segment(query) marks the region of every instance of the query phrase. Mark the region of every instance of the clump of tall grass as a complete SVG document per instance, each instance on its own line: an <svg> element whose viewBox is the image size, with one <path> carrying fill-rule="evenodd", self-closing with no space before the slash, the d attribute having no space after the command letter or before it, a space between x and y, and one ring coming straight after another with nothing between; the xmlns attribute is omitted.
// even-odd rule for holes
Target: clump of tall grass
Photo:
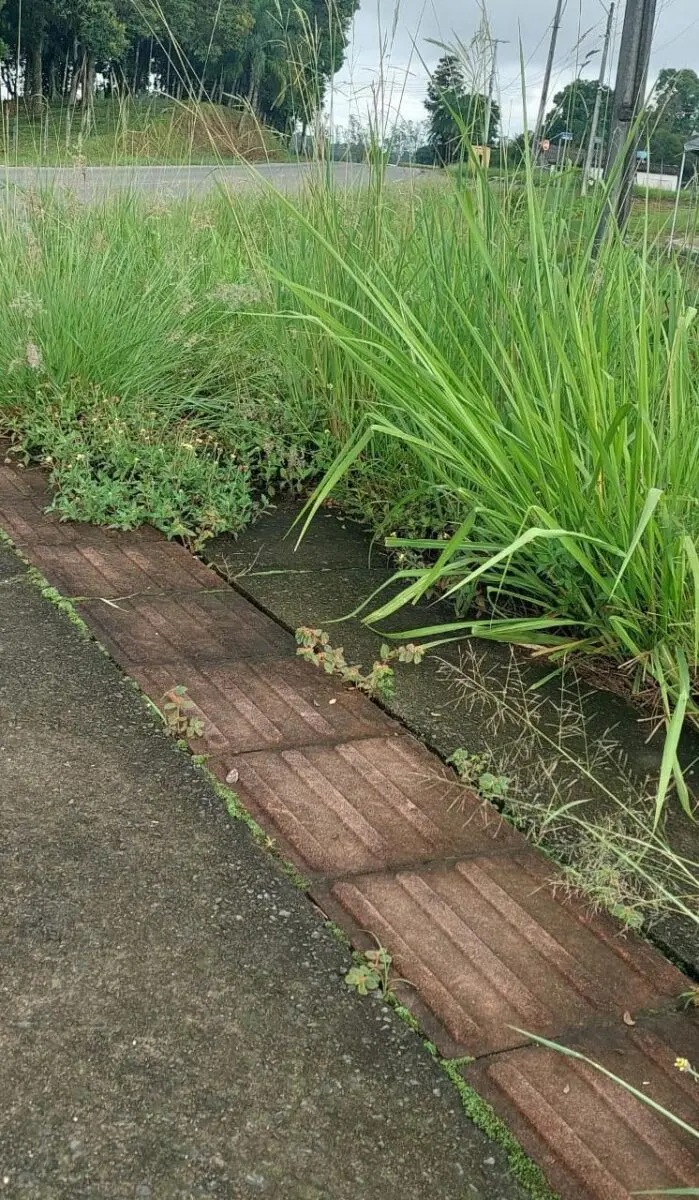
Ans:
<svg viewBox="0 0 699 1200"><path fill-rule="evenodd" d="M272 303L265 281L257 277L226 204L215 199L210 205L147 203L130 196L93 208L48 196L23 199L0 212L0 432L13 436L17 452L51 466L56 508L64 517L129 528L147 521L194 544L224 529L238 531L280 487L297 488L330 457L310 407L295 417L287 400L273 341L254 316Z"/></svg>
<svg viewBox="0 0 699 1200"><path fill-rule="evenodd" d="M632 246L612 232L595 258L593 233L603 196L584 209L563 191L534 188L530 175L494 189L478 172L469 187L457 178L437 201L431 189L412 201L410 219L380 235L358 239L335 238L331 222L313 223L304 211L295 215L314 250L298 271L285 264L285 282L318 336L332 348L341 367L330 383L354 426L313 501L308 518L373 446L393 444L408 466L412 485L403 499L406 511L438 500L445 519L431 538L393 540L397 548L433 556L426 565L398 573L404 587L390 601L370 605L366 620L374 625L439 587L457 603L461 616L448 626L411 630L410 636L474 636L533 645L555 658L571 652L601 654L634 666L637 680L653 679L669 729L658 794L659 813L673 773L681 802L692 807L674 755L684 717L697 715L696 691L699 650L699 379L696 280L647 237ZM386 205L385 192L376 192L374 209ZM311 265L313 257L324 264L318 280Z"/></svg>

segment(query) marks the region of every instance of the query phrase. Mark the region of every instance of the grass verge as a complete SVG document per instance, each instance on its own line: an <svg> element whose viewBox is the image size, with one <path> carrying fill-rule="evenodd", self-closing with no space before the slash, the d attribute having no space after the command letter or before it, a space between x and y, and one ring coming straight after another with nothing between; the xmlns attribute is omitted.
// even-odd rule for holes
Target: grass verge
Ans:
<svg viewBox="0 0 699 1200"><path fill-rule="evenodd" d="M80 108L73 112L67 102L45 106L39 114L33 114L21 104L18 116L13 102L0 105L0 167L32 166L73 167L147 165L213 165L285 158L283 141L275 132L262 128L254 118L241 110L208 103L178 102L156 95L143 98L96 98L87 123Z"/></svg>

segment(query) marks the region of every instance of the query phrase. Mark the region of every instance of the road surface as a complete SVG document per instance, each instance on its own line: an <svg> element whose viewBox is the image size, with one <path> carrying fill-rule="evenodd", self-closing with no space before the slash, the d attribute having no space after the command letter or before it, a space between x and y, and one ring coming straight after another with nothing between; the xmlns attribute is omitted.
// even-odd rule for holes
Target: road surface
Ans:
<svg viewBox="0 0 699 1200"><path fill-rule="evenodd" d="M297 191L301 185L314 177L322 178L325 168L316 163L263 163L251 165L227 166L65 167L60 168L38 167L0 168L0 190L10 193L58 189L71 192L82 200L93 201L118 192L134 190L142 194L161 196L167 198L206 194L219 186L236 192L269 186L288 192ZM351 187L366 185L370 176L368 167L357 163L338 163L331 166L333 177L340 186ZM414 179L421 172L390 165L387 169L387 178L395 182Z"/></svg>

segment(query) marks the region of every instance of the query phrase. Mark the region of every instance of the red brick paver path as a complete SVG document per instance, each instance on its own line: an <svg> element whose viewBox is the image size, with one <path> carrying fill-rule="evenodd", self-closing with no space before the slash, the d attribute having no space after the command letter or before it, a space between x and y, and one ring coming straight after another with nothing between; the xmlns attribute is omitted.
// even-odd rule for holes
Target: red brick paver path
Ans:
<svg viewBox="0 0 699 1200"><path fill-rule="evenodd" d="M201 722L201 735L191 742L222 779L229 778L249 811L309 880L312 897L363 947L374 945L370 933L393 953L400 992L444 1055L476 1060L462 1069L466 1080L495 1106L565 1200L624 1200L639 1189L699 1186L699 1143L585 1064L532 1044L517 1028L562 1041L604 1065L691 1124L698 1124L696 1082L673 1066L678 1055L699 1063L699 1024L695 1014L678 1011L677 998L691 983L649 946L555 887L555 869L515 831L461 787L442 763L368 700L296 658L293 637L184 550L147 529L125 534L63 523L43 511L50 498L44 474L3 465L0 469L0 525L48 580L74 603L95 636L156 703L175 685L184 685Z"/></svg>

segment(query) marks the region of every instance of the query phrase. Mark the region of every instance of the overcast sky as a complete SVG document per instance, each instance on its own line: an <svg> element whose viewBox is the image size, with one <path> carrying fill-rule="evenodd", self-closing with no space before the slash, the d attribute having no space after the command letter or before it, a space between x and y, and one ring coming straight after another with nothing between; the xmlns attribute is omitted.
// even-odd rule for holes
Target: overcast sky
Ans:
<svg viewBox="0 0 699 1200"><path fill-rule="evenodd" d="M401 0L393 35L394 0L363 0L355 19L346 64L334 81L332 102L335 122L343 125L351 112L363 116L378 78L382 40L388 49L384 108L398 109L406 119L418 120L426 117L423 105L427 75L443 51L431 42L453 43L456 38L468 46L480 24L479 0ZM555 0L486 0L493 37L507 42L499 46L498 85L503 134L514 135L522 131L524 119L519 56L520 39L526 64L528 126L533 127L540 96ZM551 95L576 76L589 52L594 52L582 74L589 78L598 76L600 56L608 0L568 0L558 40ZM650 81L663 66L691 67L699 71L699 8L697 0L657 0L657 17ZM618 0L614 44L609 71L613 79L625 0Z"/></svg>

